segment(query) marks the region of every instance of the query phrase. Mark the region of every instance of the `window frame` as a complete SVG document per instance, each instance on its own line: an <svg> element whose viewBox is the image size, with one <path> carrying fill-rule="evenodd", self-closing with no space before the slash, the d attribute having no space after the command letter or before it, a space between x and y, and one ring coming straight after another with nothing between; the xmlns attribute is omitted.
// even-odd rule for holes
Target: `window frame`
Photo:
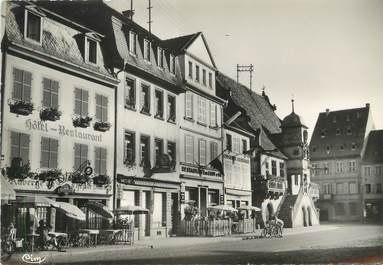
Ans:
<svg viewBox="0 0 383 265"><path fill-rule="evenodd" d="M43 31L43 19L44 17L40 14L38 14L38 13L26 8L25 10L24 17L24 39L31 42L41 45L42 45ZM40 20L40 29L39 40L36 40L28 36L28 23L29 19L28 16L29 13L39 18Z"/></svg>
<svg viewBox="0 0 383 265"><path fill-rule="evenodd" d="M26 102L31 103L32 101L32 89L33 77L32 72L27 71L16 67L13 67L13 72L12 70L13 78L12 97L13 100ZM17 97L16 92L16 86L17 82L21 87L21 97L19 98ZM16 74L17 70L21 72L21 82L18 80L16 80ZM30 75L30 84L27 84L25 78L26 75ZM26 97L26 90L27 92L29 88L29 96L27 95Z"/></svg>
<svg viewBox="0 0 383 265"><path fill-rule="evenodd" d="M85 62L90 64L97 65L98 61L97 54L98 56L98 41L95 39L88 36L85 36ZM92 41L95 45L95 62L91 61L90 58L90 47L89 43L91 43Z"/></svg>
<svg viewBox="0 0 383 265"><path fill-rule="evenodd" d="M164 95L164 91L157 88L155 88L154 95L155 100L154 101L155 109L154 107L155 112L154 117L160 119L164 119L164 100L165 102ZM157 100L158 98L158 102ZM158 96L160 97L157 97Z"/></svg>
<svg viewBox="0 0 383 265"><path fill-rule="evenodd" d="M147 115L151 115L151 86L147 84L143 83L141 83L140 100L140 112ZM145 94L145 96L143 96L144 89L147 89L147 91Z"/></svg>
<svg viewBox="0 0 383 265"><path fill-rule="evenodd" d="M160 69L164 69L164 49L160 47L157 47L157 65Z"/></svg>
<svg viewBox="0 0 383 265"><path fill-rule="evenodd" d="M49 169L54 169L58 168L59 156L59 140L55 138L51 137L42 136L41 138L40 147L40 168ZM49 153L48 154L48 158L47 165L43 163L45 163L45 161L43 161L43 152ZM48 140L48 149L46 150L43 149L43 142L44 140ZM57 149L56 151L52 150L52 145L53 145L52 141L56 143L57 145ZM56 154L56 158L55 161L51 162L52 160L52 155L53 155ZM50 164L53 163L53 165Z"/></svg>
<svg viewBox="0 0 383 265"><path fill-rule="evenodd" d="M89 116L89 91L86 89L81 88L77 87L75 87L74 94L75 94L74 99L75 103L74 108L74 114L81 117L85 117ZM76 113L76 101L79 101L81 104L81 109L80 114ZM76 90L80 90L81 94L81 98L79 99L76 98ZM84 100L84 91L88 92L87 93L87 101ZM83 112L85 101L87 106L86 109L86 113L84 116L84 110Z"/></svg>
<svg viewBox="0 0 383 265"><path fill-rule="evenodd" d="M100 146L95 146L94 149L94 174L95 176L102 175L107 175L107 162L108 152L107 148ZM101 172L103 165L105 166L104 172ZM105 154L105 157L103 157L103 154ZM99 156L99 157L97 156L98 154ZM99 166L98 164L99 162Z"/></svg>
<svg viewBox="0 0 383 265"><path fill-rule="evenodd" d="M31 143L30 145L31 139L31 135L26 133L11 130L10 133L9 137L10 143L9 142L10 147L10 151L9 155L10 159L10 165L12 161L12 160L17 157L21 158L24 165L30 162L30 155ZM13 144L12 139L13 135L17 137L17 145ZM17 156L13 156L14 148L18 149L17 150ZM26 145L22 145L23 139L22 141L22 137L25 137L24 141L28 142L27 143ZM25 152L26 156L25 160L24 162L23 155L23 151Z"/></svg>
<svg viewBox="0 0 383 265"><path fill-rule="evenodd" d="M194 136L190 135L185 135L185 162L188 163L194 164L195 163L194 156ZM190 146L191 150L188 150L188 145L189 147L188 138L190 141ZM188 159L188 157L191 157L191 159ZM190 151L190 153L187 152Z"/></svg>
<svg viewBox="0 0 383 265"><path fill-rule="evenodd" d="M149 135L141 134L140 137L140 144L139 148L140 154L140 163L141 167L143 166L146 161L149 162L150 162L151 158L151 137ZM147 160L144 160L143 152L144 152L142 144L143 144L143 139L146 139L147 141L147 148L146 152L145 152L147 156L146 158Z"/></svg>
<svg viewBox="0 0 383 265"><path fill-rule="evenodd" d="M124 147L123 145L124 151L124 163L127 167L129 165L133 165L137 162L136 159L136 132L128 130L124 130ZM129 143L129 144L132 148L128 148L128 143L127 137L128 133L132 139L132 143ZM132 149L131 153L132 153L131 157L133 158L129 161L128 160L128 151L131 149Z"/></svg>
<svg viewBox="0 0 383 265"><path fill-rule="evenodd" d="M154 164L157 165L157 163L159 160L162 154L164 154L164 140L160 138L155 138L154 141ZM157 151L157 147L159 147L158 150L158 154ZM159 143L159 146L156 145Z"/></svg>
<svg viewBox="0 0 383 265"><path fill-rule="evenodd" d="M109 116L108 110L109 100L108 96L96 93L95 96L95 121L104 122L108 122L108 114ZM101 118L99 117L97 117L97 109L100 108L101 108ZM99 104L97 104L97 97L100 97L101 99L101 105ZM103 105L104 101L106 101L106 105ZM104 117L104 113L105 115L107 117Z"/></svg>
<svg viewBox="0 0 383 265"><path fill-rule="evenodd" d="M151 41L145 38L144 41L143 54L144 59L146 62L150 62L151 60Z"/></svg>
<svg viewBox="0 0 383 265"><path fill-rule="evenodd" d="M207 143L206 139L200 138L198 141L198 161L200 165L206 166L208 163L207 159L208 157ZM204 162L202 158L202 157L204 157ZM204 151L201 150L204 148Z"/></svg>
<svg viewBox="0 0 383 265"><path fill-rule="evenodd" d="M167 97L167 109L168 107L167 114L167 121L170 122L174 123L176 122L177 112L177 107L176 96L168 94ZM171 103L173 101L173 106ZM172 100L170 100L171 98Z"/></svg>
<svg viewBox="0 0 383 265"><path fill-rule="evenodd" d="M175 56L172 54L170 54L169 57L169 72L173 75L175 75L176 61L176 56Z"/></svg>
<svg viewBox="0 0 383 265"><path fill-rule="evenodd" d="M128 48L129 52L130 55L137 56L137 33L132 30L130 30L129 33L129 44Z"/></svg>
<svg viewBox="0 0 383 265"><path fill-rule="evenodd" d="M60 82L51 78L43 77L42 84L42 107L45 108L53 108L59 110L60 88ZM45 104L45 98L47 92L49 95L49 100L50 104ZM51 103L54 101L52 97L57 96L57 106L52 106L55 104ZM57 83L57 93L53 91L52 91L54 82L55 83ZM47 90L47 87L44 85L46 84L45 81L49 81L49 86Z"/></svg>
<svg viewBox="0 0 383 265"><path fill-rule="evenodd" d="M125 101L124 104L125 108L132 110L136 110L137 89L136 81L137 80L129 77L127 77L125 78L124 91L124 97ZM133 96L131 96L132 93L129 92L129 96L127 96L128 89L126 89L130 86L128 86L128 82L131 82L133 87L128 90L133 92ZM129 101L126 100L129 98Z"/></svg>
<svg viewBox="0 0 383 265"><path fill-rule="evenodd" d="M79 169L78 168L86 161L89 161L89 145L81 143L74 143L74 160L73 167L75 171ZM85 156L83 156L83 148L85 148L86 146L86 158L84 161L83 159ZM76 150L76 146L79 146L80 150L80 155L77 155ZM76 168L76 158L80 158L79 164Z"/></svg>
<svg viewBox="0 0 383 265"><path fill-rule="evenodd" d="M188 119L193 120L193 116L194 112L193 110L194 100L194 96L192 92L188 91L186 91L185 96L185 118ZM188 102L188 97L190 97L190 103L189 105ZM190 116L188 115L189 113L187 112L190 112ZM190 109L189 111L189 106L190 105Z"/></svg>

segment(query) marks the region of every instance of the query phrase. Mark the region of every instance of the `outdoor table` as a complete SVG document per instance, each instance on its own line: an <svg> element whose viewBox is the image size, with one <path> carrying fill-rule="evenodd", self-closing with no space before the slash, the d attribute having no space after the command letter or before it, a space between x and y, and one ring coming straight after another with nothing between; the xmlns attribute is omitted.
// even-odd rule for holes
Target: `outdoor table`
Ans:
<svg viewBox="0 0 383 265"><path fill-rule="evenodd" d="M107 230L102 230L102 232L106 234L106 242L109 244L114 244L116 239L116 235L119 233L122 233L123 231L119 229L105 229Z"/></svg>
<svg viewBox="0 0 383 265"><path fill-rule="evenodd" d="M85 233L89 234L89 241L92 236L94 240L93 243L94 248L97 244L97 237L99 233L99 230L95 229L80 229L79 232Z"/></svg>

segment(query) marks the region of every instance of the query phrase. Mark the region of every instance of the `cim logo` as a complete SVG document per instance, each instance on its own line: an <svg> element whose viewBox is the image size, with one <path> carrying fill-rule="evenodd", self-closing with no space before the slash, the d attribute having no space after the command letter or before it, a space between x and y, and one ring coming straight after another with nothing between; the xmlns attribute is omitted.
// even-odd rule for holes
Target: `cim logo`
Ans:
<svg viewBox="0 0 383 265"><path fill-rule="evenodd" d="M43 256L45 257L33 256L33 254L24 254L22 257L22 261L29 264L40 264L44 262L46 258L47 257Z"/></svg>

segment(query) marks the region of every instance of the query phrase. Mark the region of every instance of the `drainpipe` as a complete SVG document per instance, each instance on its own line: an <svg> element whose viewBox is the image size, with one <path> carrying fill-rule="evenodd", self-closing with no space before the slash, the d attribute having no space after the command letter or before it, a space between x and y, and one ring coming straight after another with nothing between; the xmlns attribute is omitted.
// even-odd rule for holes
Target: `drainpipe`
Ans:
<svg viewBox="0 0 383 265"><path fill-rule="evenodd" d="M4 51L2 46L2 52L1 71L1 88L0 94L1 108L0 113L1 111L0 118L0 136L1 134L0 143L0 169L2 168L3 160L3 152L2 154L3 146L3 140L4 140L2 136L4 135L4 119L5 99L4 97L5 93L5 84L6 64L6 51Z"/></svg>
<svg viewBox="0 0 383 265"><path fill-rule="evenodd" d="M225 103L223 107L222 105L221 114L221 147L222 153L224 149L224 116L223 117L224 108L227 103ZM222 176L223 180L223 204L225 205L226 200L225 185L225 177L224 175ZM222 154L222 166L224 170L224 154ZM220 198L219 199L220 201Z"/></svg>
<svg viewBox="0 0 383 265"><path fill-rule="evenodd" d="M114 168L113 177L114 175L113 182L113 209L114 211L117 207L117 174L117 137L118 131L117 127L118 123L118 119L117 115L118 111L118 89L119 85L118 84L115 88L115 94L114 92L115 100L114 104L115 108L115 117L114 136ZM123 61L123 65L121 69L121 70L116 73L116 78L119 73L123 71L125 72L126 65L125 58Z"/></svg>

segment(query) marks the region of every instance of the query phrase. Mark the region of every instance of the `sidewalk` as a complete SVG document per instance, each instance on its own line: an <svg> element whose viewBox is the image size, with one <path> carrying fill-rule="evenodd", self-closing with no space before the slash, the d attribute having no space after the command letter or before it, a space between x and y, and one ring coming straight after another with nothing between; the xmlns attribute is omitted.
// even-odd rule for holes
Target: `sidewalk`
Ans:
<svg viewBox="0 0 383 265"><path fill-rule="evenodd" d="M111 251L111 250L119 252L133 251L138 249L151 248L164 248L181 247L219 242L237 241L242 240L247 237L259 237L262 230L258 230L256 233L248 234L239 234L223 237L186 237L182 236L178 237L172 237L161 239L149 239L136 241L133 246L125 245L103 245L95 247L85 248L75 248L67 249L66 252L49 251L35 252L32 254L35 256L45 256L50 257L50 261L55 259L62 260L69 256L80 256L84 254L88 254ZM314 226L312 227L290 228L284 229L284 236L307 233L313 233L321 231L337 229L339 225L330 225ZM20 260L23 254L16 254L12 256L12 260Z"/></svg>

